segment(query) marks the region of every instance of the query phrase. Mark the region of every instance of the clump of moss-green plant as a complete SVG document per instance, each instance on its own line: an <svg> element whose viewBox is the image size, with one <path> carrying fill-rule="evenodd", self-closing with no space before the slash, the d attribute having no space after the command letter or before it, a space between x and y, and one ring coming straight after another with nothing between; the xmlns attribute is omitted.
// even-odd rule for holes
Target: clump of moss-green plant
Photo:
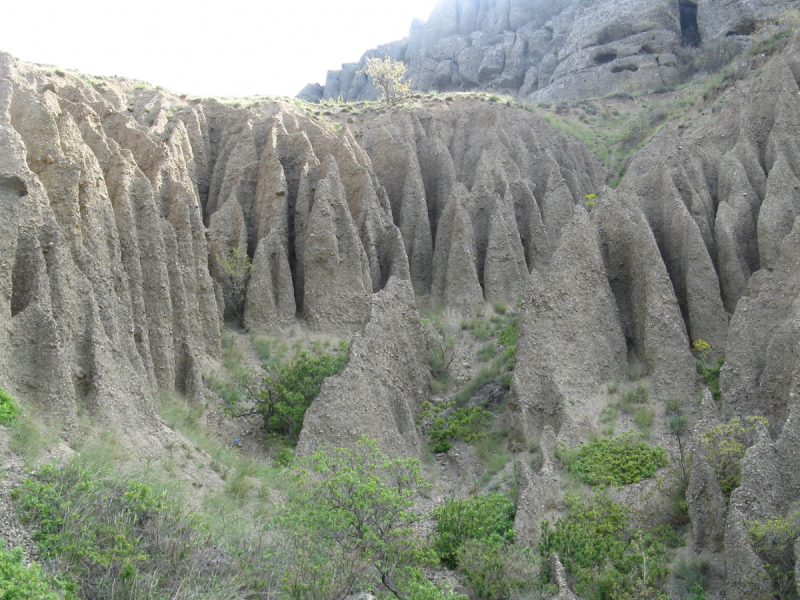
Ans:
<svg viewBox="0 0 800 600"><path fill-rule="evenodd" d="M753 521L747 523L747 538L758 556L764 563L765 570L770 578L773 597L782 600L796 600L798 597L795 579L797 557L795 553L795 544L800 534L800 511L786 517L776 516L763 522Z"/></svg>
<svg viewBox="0 0 800 600"><path fill-rule="evenodd" d="M475 442L483 438L494 417L493 413L479 406L469 406L453 409L446 404L433 407L427 402L423 407L421 418L431 417L430 425L428 430L431 440L431 449L434 453L447 452L455 441Z"/></svg>
<svg viewBox="0 0 800 600"><path fill-rule="evenodd" d="M562 447L558 454L569 472L583 482L591 486L604 485L624 485L636 483L654 475L659 468L667 464L667 455L663 448L650 446L633 434L625 434L618 437L606 437L584 444L573 450Z"/></svg>
<svg viewBox="0 0 800 600"><path fill-rule="evenodd" d="M236 382L236 388L244 394L252 405L245 407L233 404L227 406L228 413L237 417L252 415L259 415L263 420L265 430L268 434L279 437L285 442L292 445L296 443L301 430L305 413L320 390L323 382L326 378L339 372L346 362L348 342L342 341L340 352L336 355L326 353L315 356L302 349L293 361L266 368L266 374L260 378L252 372L241 373Z"/></svg>
<svg viewBox="0 0 800 600"><path fill-rule="evenodd" d="M702 444L705 455L715 474L725 498L729 502L731 494L741 483L741 463L747 449L755 443L758 427L769 427L769 421L765 417L750 416L743 419L735 418L728 422L714 427L697 436L698 443Z"/></svg>
<svg viewBox="0 0 800 600"><path fill-rule="evenodd" d="M715 401L719 401L721 397L720 382L720 376L721 370L724 364L724 359L720 358L714 361L709 360L713 349L710 343L700 338L692 343L692 349L697 361L697 371L703 381L711 393Z"/></svg>
<svg viewBox="0 0 800 600"><path fill-rule="evenodd" d="M74 593L76 587L74 582L64 580L47 573L36 561L26 567L22 548L10 549L6 548L5 543L0 539L0 598L7 600L77 600L78 598Z"/></svg>
<svg viewBox="0 0 800 600"><path fill-rule="evenodd" d="M434 316L421 318L421 322L425 336L427 349L427 360L432 379L431 389L435 393L441 393L450 388L450 367L457 355L455 339L449 335L447 328L441 318Z"/></svg>
<svg viewBox="0 0 800 600"><path fill-rule="evenodd" d="M710 583L712 571L711 563L706 559L698 557L694 557L688 560L684 559L679 560L675 565L673 569L673 577L675 581L675 587L682 600L707 600L706 591Z"/></svg>
<svg viewBox="0 0 800 600"><path fill-rule="evenodd" d="M574 590L583 597L604 599L625 598L655 599L664 597L663 591L668 575L668 544L674 537L665 526L648 529L632 527L627 509L604 492L598 492L586 498L567 497L567 516L552 524L546 521L542 525L542 533L538 549L540 555L545 560L554 552L558 554ZM550 577L546 570L545 577Z"/></svg>
<svg viewBox="0 0 800 600"><path fill-rule="evenodd" d="M649 397L649 389L640 383L634 387L625 389L600 412L600 421L610 426L606 431L610 434L613 433L613 426L620 412L628 415L632 415L635 423L642 434L649 437L655 415L654 409L647 405ZM609 393L616 394L619 390L619 381L607 386Z"/></svg>
<svg viewBox="0 0 800 600"><path fill-rule="evenodd" d="M62 469L47 465L13 491L21 519L32 526L40 557L61 567L64 580L71 582L77 595L83 598L116 598L133 600L144 597L142 591L147 590L148 597L170 597L189 589L201 597L216 598L221 594L236 595L243 584L243 573L251 569L238 560L235 552L211 541L219 538L211 533L202 518L181 508L166 490L138 480L125 478L108 465L83 461L74 461ZM218 555L218 560L208 561L205 556ZM247 560L257 559L256 555L248 555Z"/></svg>
<svg viewBox="0 0 800 600"><path fill-rule="evenodd" d="M485 495L477 495L458 500L450 500L434 510L433 516L437 524L437 532L433 546L442 563L450 568L458 567L458 551L463 544L471 540L501 545L513 542L514 535L513 524L515 509L513 501L502 493L492 493Z"/></svg>
<svg viewBox="0 0 800 600"><path fill-rule="evenodd" d="M19 408L10 394L9 394L0 386L0 425L8 425L16 422L19 412Z"/></svg>

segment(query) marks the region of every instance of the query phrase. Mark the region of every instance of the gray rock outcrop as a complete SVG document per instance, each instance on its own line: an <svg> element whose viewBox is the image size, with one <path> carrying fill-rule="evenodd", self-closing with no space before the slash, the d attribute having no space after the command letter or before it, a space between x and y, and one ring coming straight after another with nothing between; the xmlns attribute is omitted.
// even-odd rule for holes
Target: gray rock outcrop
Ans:
<svg viewBox="0 0 800 600"><path fill-rule="evenodd" d="M323 167L326 177L319 182L307 226L304 256L305 283L303 310L305 318L314 329L322 331L360 329L368 314L372 284L368 258L360 241L348 205L335 160L329 156Z"/></svg>
<svg viewBox="0 0 800 600"><path fill-rule="evenodd" d="M516 504L517 508L514 521L515 539L516 544L536 548L541 536L541 525L544 520L553 523L561 517L565 509L563 481L556 467L555 458L556 436L551 426L544 426L538 449L542 460L541 468L535 474L527 461L519 459L516 463L519 491Z"/></svg>
<svg viewBox="0 0 800 600"><path fill-rule="evenodd" d="M187 128L179 121L159 136L132 118L121 115L120 98L113 90L97 91L76 76L65 76L52 86L44 85L45 75L0 54L0 174L0 200L3 204L2 284L4 305L0 338L4 387L46 418L62 422L67 439L76 435L76 399L101 420L147 419L154 425L150 403L159 389L193 393L199 389L203 361L219 354L219 324L215 291L208 269L209 252L193 173L195 154Z"/></svg>
<svg viewBox="0 0 800 600"><path fill-rule="evenodd" d="M319 395L307 412L297 449L298 455L307 455L321 448L352 446L363 436L375 439L382 450L393 456L418 456L421 449L415 421L422 402L427 397L429 373L425 362L426 346L410 280L392 277L384 289L371 297L369 320L362 331L354 336L347 363L341 373L325 380Z"/></svg>
<svg viewBox="0 0 800 600"><path fill-rule="evenodd" d="M576 207L572 220L565 228L548 268L543 274L532 271L520 310L515 367L510 404L509 436L515 445L523 447L530 441L538 439L546 426L550 426L561 437L573 436L580 440L581 433L594 428L601 406L593 404L590 399L597 395L602 384L619 378L627 365L626 346L619 314L600 253L598 235L583 207Z"/></svg>
<svg viewBox="0 0 800 600"><path fill-rule="evenodd" d="M441 0L425 22L414 21L407 38L366 52L359 62L342 65L341 71L329 71L325 85L309 84L297 96L308 101L342 98L346 101L375 100L378 90L362 73L366 58L388 56L407 63L413 89L427 91L486 89L541 101L558 101L639 92L677 83L679 78L677 53L682 45L695 46L705 42L754 33L760 25L779 19L795 4L790 0L755 2L692 0L557 0Z"/></svg>

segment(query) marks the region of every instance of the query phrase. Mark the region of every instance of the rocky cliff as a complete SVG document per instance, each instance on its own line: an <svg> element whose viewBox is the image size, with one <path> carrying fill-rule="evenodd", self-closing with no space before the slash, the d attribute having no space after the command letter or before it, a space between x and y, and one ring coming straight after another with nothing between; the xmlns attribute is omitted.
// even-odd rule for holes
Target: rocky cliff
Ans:
<svg viewBox="0 0 800 600"><path fill-rule="evenodd" d="M677 52L682 45L694 46L731 36L747 36L761 23L778 18L797 3L791 0L752 2L690 0L441 0L426 22L414 21L408 37L367 52L358 63L344 64L341 70L330 70L324 85L310 84L298 96L309 101L340 98L345 101L375 100L377 91L363 71L366 57L387 56L407 63L413 88L424 91L491 90L537 101L555 101L638 92L675 84L679 80Z"/></svg>

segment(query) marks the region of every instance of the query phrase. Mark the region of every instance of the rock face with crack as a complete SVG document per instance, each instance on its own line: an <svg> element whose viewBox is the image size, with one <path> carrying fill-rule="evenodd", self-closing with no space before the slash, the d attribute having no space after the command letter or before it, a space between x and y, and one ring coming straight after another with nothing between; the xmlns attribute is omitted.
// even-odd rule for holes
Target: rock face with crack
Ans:
<svg viewBox="0 0 800 600"><path fill-rule="evenodd" d="M795 5L791 0L756 2L697 0L565 0L556 2L548 0L440 0L426 22L413 21L408 38L367 51L358 63L343 64L341 70L329 71L324 85L310 84L297 97L310 101L342 98L346 101L375 100L378 92L363 71L366 58L387 56L407 63L413 88L421 91L492 90L538 101L560 101L650 90L678 82L678 54L679 48L752 33L762 24L778 19Z"/></svg>

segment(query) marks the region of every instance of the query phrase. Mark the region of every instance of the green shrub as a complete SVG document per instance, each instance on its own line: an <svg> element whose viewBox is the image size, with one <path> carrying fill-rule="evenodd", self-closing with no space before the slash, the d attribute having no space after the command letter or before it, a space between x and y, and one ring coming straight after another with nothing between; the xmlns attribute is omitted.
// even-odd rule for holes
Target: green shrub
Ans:
<svg viewBox="0 0 800 600"><path fill-rule="evenodd" d="M22 548L11 550L6 548L4 542L0 539L0 600L78 600L74 593L73 586L66 582L61 581L49 575L36 563L32 563L30 567L25 567Z"/></svg>
<svg viewBox="0 0 800 600"><path fill-rule="evenodd" d="M500 332L498 339L498 342L508 348L516 347L518 331L518 319L515 315L510 321Z"/></svg>
<svg viewBox="0 0 800 600"><path fill-rule="evenodd" d="M542 532L538 550L541 557L546 560L552 552L558 553L575 591L583 597L603 600L660 598L659 588L663 586L668 574L667 563L667 547L662 540L663 530L659 528L643 530L630 527L624 507L602 492L586 498L567 498L567 517L552 525L546 521L542 523Z"/></svg>
<svg viewBox="0 0 800 600"><path fill-rule="evenodd" d="M10 394L9 394L0 387L0 425L7 425L15 422L19 413L19 409Z"/></svg>
<svg viewBox="0 0 800 600"><path fill-rule="evenodd" d="M320 451L301 463L304 470L299 473L306 481L307 490L288 505L278 524L290 546L283 559L287 564L282 586L289 597L298 600L325 600L344 597L366 589L397 590L397 596L435 600L453 597L425 581L420 569L429 553L413 533L413 527L421 518L412 510L414 496L428 487L420 474L419 462L412 459L392 459L383 454L372 440L362 439L354 450L339 448L328 454Z"/></svg>
<svg viewBox="0 0 800 600"><path fill-rule="evenodd" d="M719 425L708 430L698 436L698 442L703 445L707 460L714 471L726 500L729 501L732 491L741 485L741 462L747 449L755 442L756 429L760 425L766 427L770 424L765 417L746 417L743 421L738 418L733 419L728 423Z"/></svg>
<svg viewBox="0 0 800 600"><path fill-rule="evenodd" d="M757 521L747 523L747 537L756 553L764 563L764 567L772 582L772 588L773 596L780 600L794 600L798 598L795 577L795 566L797 558L794 552L795 542L800 536L800 511L786 517L776 516L762 523Z"/></svg>
<svg viewBox="0 0 800 600"><path fill-rule="evenodd" d="M441 415L434 418L429 431L433 452L447 452L450 448L452 442L461 440L468 442L473 442L482 438L486 429L490 426L494 416L490 411L478 406L470 406L456 409L450 415Z"/></svg>
<svg viewBox="0 0 800 600"><path fill-rule="evenodd" d="M634 413L637 407L647 403L649 396L649 388L640 384L635 387L624 391L620 394L620 398L618 402L618 406L621 411L626 414L630 414Z"/></svg>
<svg viewBox="0 0 800 600"><path fill-rule="evenodd" d="M706 600L705 591L709 585L711 576L711 565L709 561L704 559L695 557L688 561L681 559L675 566L673 572L676 590L682 600Z"/></svg>
<svg viewBox="0 0 800 600"><path fill-rule="evenodd" d="M300 351L293 362L279 364L267 368L267 375L259 382L253 372L240 372L235 388L238 394L223 395L224 399L240 400L244 393L254 404L254 408L244 411L239 404L232 403L226 408L233 416L258 415L262 417L265 431L281 438L291 445L296 444L302 427L305 412L319 393L323 382L326 378L339 372L347 361L345 346L339 355L324 354L317 356L310 355L307 351Z"/></svg>
<svg viewBox="0 0 800 600"><path fill-rule="evenodd" d="M652 476L657 469L667 464L667 453L660 447L653 448L642 441L635 441L637 436L626 434L619 437L603 438L580 446L574 450L560 449L559 455L569 471L579 479L589 485L623 485L635 483Z"/></svg>
<svg viewBox="0 0 800 600"><path fill-rule="evenodd" d="M514 536L513 525L515 510L514 502L502 493L493 493L486 495L478 495L458 500L449 500L442 506L435 508L433 514L437 524L438 533L435 538L433 546L442 563L450 568L458 567L458 553L463 544L472 540L491 545L503 545L512 542Z"/></svg>
<svg viewBox="0 0 800 600"><path fill-rule="evenodd" d="M520 548L513 545L492 543L479 540L468 540L461 545L457 553L459 569L478 600L492 600L512 597L512 594L522 592L534 587L539 569L537 558L528 548Z"/></svg>
<svg viewBox="0 0 800 600"><path fill-rule="evenodd" d="M699 72L709 75L717 73L732 62L742 50L742 43L729 37L706 41L702 46L696 47L685 45L680 47L676 53L678 61L678 72L684 82Z"/></svg>
<svg viewBox="0 0 800 600"><path fill-rule="evenodd" d="M645 436L649 436L652 425L654 421L655 411L649 407L643 407L636 409L634 415L634 419L638 428Z"/></svg>
<svg viewBox="0 0 800 600"><path fill-rule="evenodd" d="M13 492L21 519L32 526L40 556L63 569L66 577L75 582L78 595L83 598L133 599L187 597L177 595L192 590L196 597L234 597L244 583L243 575L251 568L241 561L251 561L255 571L263 567L258 556L234 549L230 551L211 540L219 540L199 516L185 511L163 490L159 491L148 483L124 478L109 466L75 461L62 469L47 465Z"/></svg>
<svg viewBox="0 0 800 600"><path fill-rule="evenodd" d="M447 332L445 325L440 319L432 318L423 318L421 321L428 351L427 360L431 375L435 381L439 383L442 390L446 390L450 385L449 367L456 358L456 342Z"/></svg>
<svg viewBox="0 0 800 600"><path fill-rule="evenodd" d="M482 362L486 362L492 359L497 353L497 348L495 342L490 342L478 350L477 355L478 360Z"/></svg>
<svg viewBox="0 0 800 600"><path fill-rule="evenodd" d="M724 359L718 359L713 365L709 365L703 360L697 361L697 370L702 380L712 394L713 398L718 402L721 397L720 382L719 384L721 370L724 364Z"/></svg>
<svg viewBox="0 0 800 600"><path fill-rule="evenodd" d="M256 351L261 361L266 361L270 359L271 355L271 343L268 338L261 336L252 336L251 339L252 344Z"/></svg>

